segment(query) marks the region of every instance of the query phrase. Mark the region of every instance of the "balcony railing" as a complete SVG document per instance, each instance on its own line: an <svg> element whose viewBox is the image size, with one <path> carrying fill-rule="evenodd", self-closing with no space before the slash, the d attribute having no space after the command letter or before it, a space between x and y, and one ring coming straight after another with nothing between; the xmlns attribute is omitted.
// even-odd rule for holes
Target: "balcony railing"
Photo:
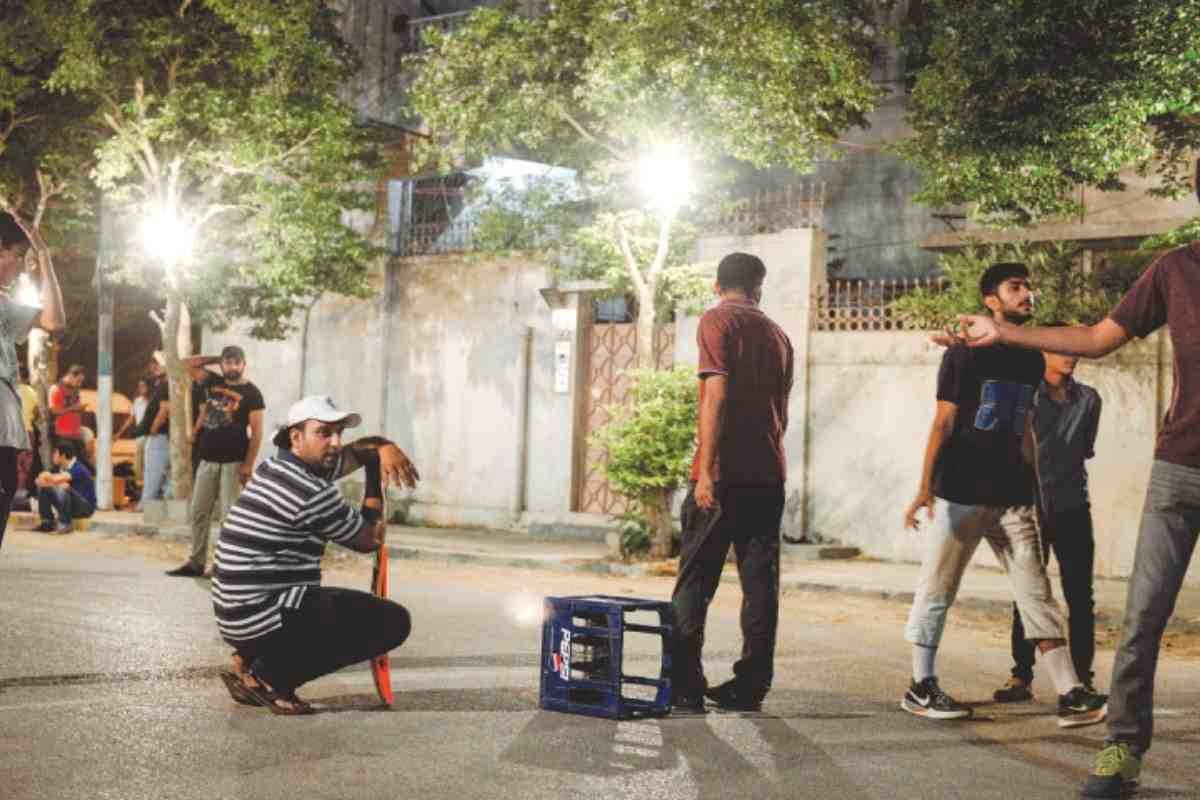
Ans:
<svg viewBox="0 0 1200 800"><path fill-rule="evenodd" d="M725 232L741 234L769 233L792 228L820 228L823 224L825 189L825 181L808 181L802 183L785 185L782 189L758 192L739 199L716 220L718 227Z"/></svg>
<svg viewBox="0 0 1200 800"><path fill-rule="evenodd" d="M891 303L913 291L922 290L936 292L944 291L947 283L941 278L902 278L877 280L832 279L816 291L812 300L811 329L819 331L881 331L914 330L914 326L897 313Z"/></svg>
<svg viewBox="0 0 1200 800"><path fill-rule="evenodd" d="M393 235L393 252L400 256L471 251L473 247L474 217L464 213L466 205L466 187L470 178L461 172L450 175L394 181L389 184L389 213Z"/></svg>
<svg viewBox="0 0 1200 800"><path fill-rule="evenodd" d="M413 19L408 22L403 31L397 33L401 36L400 47L404 53L418 53L428 48L428 42L426 37L429 30L436 30L442 33L450 33L457 29L472 11L464 11Z"/></svg>

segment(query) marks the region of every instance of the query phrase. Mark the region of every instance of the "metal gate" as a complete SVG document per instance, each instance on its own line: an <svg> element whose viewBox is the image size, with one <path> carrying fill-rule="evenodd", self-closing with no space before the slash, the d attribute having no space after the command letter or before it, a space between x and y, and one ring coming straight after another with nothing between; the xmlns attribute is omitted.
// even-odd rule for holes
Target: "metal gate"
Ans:
<svg viewBox="0 0 1200 800"><path fill-rule="evenodd" d="M618 515L628 510L628 501L609 486L605 476L606 453L591 443L591 436L609 421L608 406L626 404L630 382L624 373L635 366L637 342L636 323L616 323L590 325L587 340L587 392L585 398L581 479L578 486L575 508L582 512ZM675 337L674 322L656 328L655 356L658 367L666 370L672 366Z"/></svg>

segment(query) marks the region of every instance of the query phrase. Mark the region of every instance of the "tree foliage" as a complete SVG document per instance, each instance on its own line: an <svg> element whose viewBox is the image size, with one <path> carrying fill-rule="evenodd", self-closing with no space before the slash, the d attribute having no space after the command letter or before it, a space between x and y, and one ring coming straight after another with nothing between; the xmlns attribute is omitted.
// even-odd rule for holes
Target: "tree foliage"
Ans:
<svg viewBox="0 0 1200 800"><path fill-rule="evenodd" d="M1156 193L1173 196L1188 188L1191 158L1200 142L1200 0L1077 0L1033 4L1016 0L930 0L921 28L907 37L918 66L907 117L915 132L900 148L924 173L921 201L936 206L973 204L980 216L996 221L1024 224L1074 211L1079 184L1110 190L1122 188L1120 170L1130 167L1157 177Z"/></svg>
<svg viewBox="0 0 1200 800"><path fill-rule="evenodd" d="M413 109L445 141L448 156L469 161L500 151L530 153L547 162L576 169L587 175L626 170L647 144L666 137L684 140L699 158L713 160L728 156L759 166L785 165L802 170L847 128L863 125L882 92L870 78L876 3L770 0L716 5L704 0L558 0L534 17L520 15L513 7L476 9L465 26L450 35L430 35L431 47L412 89Z"/></svg>
<svg viewBox="0 0 1200 800"><path fill-rule="evenodd" d="M699 292L698 270L688 267L687 229L674 231L676 213L645 214L655 188L638 185L635 167L640 160L672 144L708 178L698 188L698 196L719 195L718 176L728 175L732 163L808 171L816 157L833 155L830 145L849 127L863 126L883 91L870 77L879 3L862 0L758 0L718 5L704 0L555 0L532 16L520 14L516 3L474 10L463 27L446 35L432 30L410 93L412 110L433 131L436 164L474 164L491 155L513 155L576 171L579 189L554 219L542 209L516 210L511 203L481 220L490 239L558 251L558 263L579 276L608 276L615 291L631 286L638 299L638 365L650 368L654 320L667 308L655 307Z"/></svg>
<svg viewBox="0 0 1200 800"><path fill-rule="evenodd" d="M43 87L95 109L86 122L102 133L91 178L127 213L119 250L126 276L173 290L205 320L219 324L236 315L251 318L256 336L277 337L289 330L292 314L322 290L364 296L368 267L376 251L363 236L343 224L347 211L371 209L376 154L373 141L338 94L357 64L338 34L334 14L323 0L32 0L24 5L25 18L35 23L55 52L55 65ZM145 258L131 235L148 208L173 207L200 231L190 268L164 282L160 266Z"/></svg>
<svg viewBox="0 0 1200 800"><path fill-rule="evenodd" d="M1093 324L1104 318L1136 280L1153 256L1149 253L1115 254L1100 261L1090 273L1081 269L1081 247L1069 241L1043 244L1018 243L1001 245L973 244L958 251L943 254L939 259L942 287L919 288L893 302L892 307L911 328L937 330L955 322L959 313L987 313L979 292L979 279L988 266L1000 262L1022 262L1030 268L1030 283L1034 290L1034 320L1039 323Z"/></svg>

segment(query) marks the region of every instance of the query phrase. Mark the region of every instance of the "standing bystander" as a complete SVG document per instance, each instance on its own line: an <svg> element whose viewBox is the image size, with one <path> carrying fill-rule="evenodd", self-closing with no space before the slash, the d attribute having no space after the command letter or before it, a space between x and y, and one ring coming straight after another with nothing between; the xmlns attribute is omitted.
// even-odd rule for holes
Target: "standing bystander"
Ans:
<svg viewBox="0 0 1200 800"><path fill-rule="evenodd" d="M25 509L29 507L29 496L31 481L35 473L36 454L38 438L36 434L36 424L39 414L37 393L30 384L27 367L22 364L19 369L20 382L18 388L21 403L22 417L30 449L20 451L18 455L18 469L17 488L14 498L14 507Z"/></svg>
<svg viewBox="0 0 1200 800"><path fill-rule="evenodd" d="M138 379L135 392L135 396L131 404L131 414L124 421L118 432L114 435L114 439L120 439L132 428L135 439L134 480L140 491L144 478L145 436L140 432L142 427L149 401L150 389L150 379L143 377Z"/></svg>
<svg viewBox="0 0 1200 800"><path fill-rule="evenodd" d="M966 344L974 348L1006 345L1098 359L1118 349L1134 337L1143 338L1166 325L1173 347L1174 394L1158 436L1127 591L1125 615L1113 669L1107 742L1096 758L1083 792L1090 797L1125 797L1136 782L1153 735L1155 674L1163 635L1180 590L1200 531L1200 324L1195 310L1200 307L1200 243L1193 243L1168 252L1151 264L1107 318L1091 326L1025 329L1000 320L974 315L960 316L961 333L948 332L934 339L941 344Z"/></svg>
<svg viewBox="0 0 1200 800"><path fill-rule="evenodd" d="M193 439L193 448L200 454L189 508L192 531L192 549L188 562L166 573L173 576L194 577L205 574L211 521L217 508L223 519L236 500L241 488L250 478L261 442L264 401L260 390L245 378L245 355L241 347L231 345L224 348L219 356L193 356L184 361L201 393ZM219 363L222 373L216 374L205 367Z"/></svg>
<svg viewBox="0 0 1200 800"><path fill-rule="evenodd" d="M151 385L145 414L136 435L145 437L145 480L138 508L144 508L145 501L165 498L169 491L168 483L170 463L169 428L169 387L163 364L164 358L160 352L156 352L146 368Z"/></svg>
<svg viewBox="0 0 1200 800"><path fill-rule="evenodd" d="M80 444L82 454L87 459L91 456L94 446L91 431L82 424L83 405L80 392L86 378L86 368L79 364L75 364L70 366L57 383L51 388L48 397L51 415L54 421L52 439L57 440L71 440Z"/></svg>
<svg viewBox="0 0 1200 800"><path fill-rule="evenodd" d="M1037 502L1043 562L1047 562L1052 548L1059 566L1062 588L1068 611L1068 643L1075 671L1086 687L1093 687L1094 635L1093 567L1095 548L1085 461L1093 456L1102 403L1098 392L1073 378L1078 358L1043 352L1046 368L1035 401L1033 428L1036 448ZM993 695L997 703L1031 700L1035 649L1026 638L1019 612L1014 604L1011 639L1014 666L1009 681Z"/></svg>
<svg viewBox="0 0 1200 800"><path fill-rule="evenodd" d="M673 598L677 626L673 651L673 707L677 713L704 713L705 695L723 709L757 710L771 687L778 613L780 526L784 502L785 461L783 443L793 371L793 350L787 335L759 308L766 269L759 257L734 252L719 262L715 291L722 302L702 315L698 327L699 368L698 450L694 459L690 488L682 506L681 561ZM731 544L735 550L743 596L741 623L743 638L742 657L734 664L734 678L709 690L701 662L706 616Z"/></svg>
<svg viewBox="0 0 1200 800"><path fill-rule="evenodd" d="M941 688L934 667L946 620L971 557L985 538L1008 576L1026 635L1040 651L1058 693L1058 725L1067 728L1098 723L1105 717L1105 698L1086 687L1077 675L1066 644L1062 615L1052 595L1040 548L1033 501L1032 402L1046 367L1041 354L1008 347L976 351L959 344L944 353L938 376L934 419L929 432L917 496L904 513L904 527L917 530L921 508L932 525L924 537L924 554L904 637L912 646L912 680L899 705L906 711L932 720L960 719L971 715L971 708L957 701ZM1033 310L1028 268L1016 262L991 265L980 278L980 298L995 318L1017 327L1030 319Z"/></svg>
<svg viewBox="0 0 1200 800"><path fill-rule="evenodd" d="M21 398L17 388L18 372L17 343L25 339L29 331L35 324L50 332L61 330L65 323L61 293L48 248L36 229L26 229L12 214L0 213L0 287L9 291L0 297L0 380L5 386L0 387L0 544L6 528L12 501L17 491L17 459L20 452L29 449L30 444L23 420ZM11 289L24 268L27 253L32 248L35 252L41 282L40 309L24 305L11 298Z"/></svg>

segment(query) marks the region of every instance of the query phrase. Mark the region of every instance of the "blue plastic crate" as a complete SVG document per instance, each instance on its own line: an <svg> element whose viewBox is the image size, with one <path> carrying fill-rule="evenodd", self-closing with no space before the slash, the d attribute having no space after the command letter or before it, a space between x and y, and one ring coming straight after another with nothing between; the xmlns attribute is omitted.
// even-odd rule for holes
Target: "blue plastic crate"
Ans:
<svg viewBox="0 0 1200 800"><path fill-rule="evenodd" d="M541 657L540 706L544 709L617 719L668 714L671 706L671 642L673 626L673 609L669 602L600 595L545 597ZM659 636L662 648L659 678L624 675L623 670L624 634L628 631ZM658 614L659 625L647 625L625 621L625 613L650 610ZM625 687L631 685L655 687L653 700L626 696Z"/></svg>

